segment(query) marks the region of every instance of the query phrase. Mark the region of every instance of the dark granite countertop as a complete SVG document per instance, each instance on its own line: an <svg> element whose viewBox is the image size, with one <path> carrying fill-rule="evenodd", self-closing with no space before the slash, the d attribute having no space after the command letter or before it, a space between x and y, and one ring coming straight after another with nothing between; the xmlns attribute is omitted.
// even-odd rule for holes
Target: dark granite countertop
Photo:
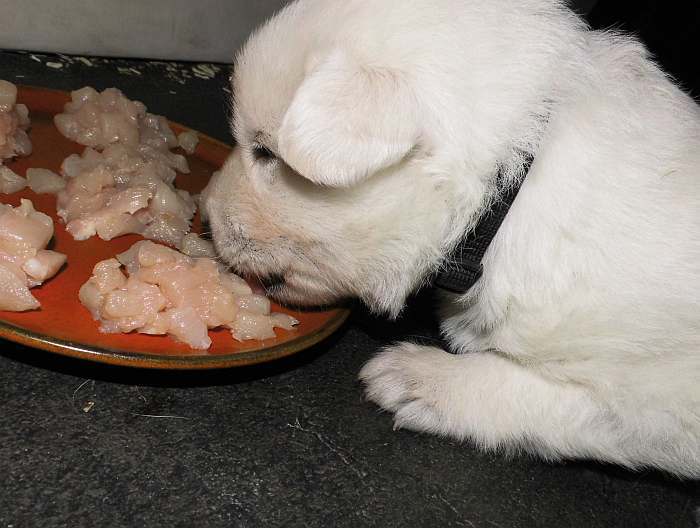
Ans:
<svg viewBox="0 0 700 528"><path fill-rule="evenodd" d="M430 313L431 297L429 291L413 299L403 317L394 323L373 317L359 306L341 331L317 347L286 360L251 368L191 373L130 370L71 360L0 340L0 528L81 526L402 527L684 527L700 527L700 484L679 482L658 473L638 474L590 463L549 464L528 458L507 459L454 441L392 429L391 417L364 400L356 375L362 364L383 345L410 336L431 340L438 337ZM227 142L227 66L111 60L0 52L0 78L17 83L69 90L88 84L100 89L114 85L159 113Z"/></svg>

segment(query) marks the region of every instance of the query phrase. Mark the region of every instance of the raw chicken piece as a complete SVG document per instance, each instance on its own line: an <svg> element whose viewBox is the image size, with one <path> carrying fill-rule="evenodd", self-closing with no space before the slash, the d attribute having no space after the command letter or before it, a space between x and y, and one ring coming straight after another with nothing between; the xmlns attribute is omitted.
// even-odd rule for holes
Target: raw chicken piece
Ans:
<svg viewBox="0 0 700 528"><path fill-rule="evenodd" d="M57 214L66 224L66 229L77 240L84 240L95 235L105 240L110 240L123 234L134 233L178 247L184 235L190 231L190 223L195 211L194 199L185 191L175 189L172 184L176 175L173 168L167 164L167 158L147 146L133 148L122 145L112 145L101 153L87 147L81 156L72 155L65 159L61 167L65 188L57 193Z"/></svg>
<svg viewBox="0 0 700 528"><path fill-rule="evenodd" d="M16 156L25 156L30 154L32 150L32 146L26 131L30 124L28 109L25 105L16 103L17 93L17 89L15 85L7 81L0 80L0 164L3 159L12 158Z"/></svg>
<svg viewBox="0 0 700 528"><path fill-rule="evenodd" d="M213 243L200 237L194 233L189 233L181 239L181 243L178 249L190 257L205 257L214 258L216 254Z"/></svg>
<svg viewBox="0 0 700 528"><path fill-rule="evenodd" d="M95 266L92 277L80 288L79 299L99 322L101 331L110 333L135 331L148 334L168 334L196 349L207 349L212 344L207 329L223 326L228 328L237 340L275 338L274 328L293 329L299 322L286 314L270 313L270 301L260 295L254 295L243 279L222 269L215 260L208 258L193 258L170 248L148 241L140 241L114 259L105 260Z"/></svg>
<svg viewBox="0 0 700 528"><path fill-rule="evenodd" d="M44 193L55 194L64 189L66 185L64 180L57 174L47 169L37 168L29 168L26 172L26 178L30 189L36 193L40 194Z"/></svg>
<svg viewBox="0 0 700 528"><path fill-rule="evenodd" d="M186 153L191 155L195 152L199 139L196 132L192 131L184 131L177 136L177 140L178 144Z"/></svg>
<svg viewBox="0 0 700 528"><path fill-rule="evenodd" d="M25 188L28 184L26 179L18 175L13 171L7 167L0 165L0 193L7 194L11 194L19 191Z"/></svg>
<svg viewBox="0 0 700 528"><path fill-rule="evenodd" d="M33 282L39 284L56 274L66 261L66 255L55 251L43 249L39 249L34 257L30 258L23 264L22 269Z"/></svg>
<svg viewBox="0 0 700 528"><path fill-rule="evenodd" d="M275 336L272 319L268 316L249 312L242 312L237 314L235 320L228 325L234 338L240 341L251 339L267 339Z"/></svg>
<svg viewBox="0 0 700 528"><path fill-rule="evenodd" d="M0 310L21 311L36 309L41 306L30 292L30 288L41 284L56 274L66 261L66 256L60 253L44 249L53 235L53 223L50 217L35 210L31 201L22 199L20 206L14 208L8 205L0 203Z"/></svg>
<svg viewBox="0 0 700 528"><path fill-rule="evenodd" d="M8 81L0 80L0 112L8 112L12 110L16 104L17 90L16 86Z"/></svg>
<svg viewBox="0 0 700 528"><path fill-rule="evenodd" d="M189 221L183 219L171 214L166 213L158 216L151 221L146 229L140 234L146 238L164 243L174 247L179 247L183 238L190 229Z"/></svg>
<svg viewBox="0 0 700 528"><path fill-rule="evenodd" d="M0 310L15 311L26 311L40 308L40 304L30 292L26 280L17 274L6 265L0 263Z"/></svg>
<svg viewBox="0 0 700 528"><path fill-rule="evenodd" d="M164 150L168 150L178 146L178 139L172 131L165 117L152 114L147 114L139 123L140 137L141 135L140 143L145 144L157 149Z"/></svg>

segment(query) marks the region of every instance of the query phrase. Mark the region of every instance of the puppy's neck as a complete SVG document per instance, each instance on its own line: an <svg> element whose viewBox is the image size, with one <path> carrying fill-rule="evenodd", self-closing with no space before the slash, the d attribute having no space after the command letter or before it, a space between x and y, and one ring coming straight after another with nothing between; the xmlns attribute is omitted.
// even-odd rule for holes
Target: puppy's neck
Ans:
<svg viewBox="0 0 700 528"><path fill-rule="evenodd" d="M513 163L504 169L499 170L497 181L498 189L495 196L481 214L474 225L462 238L444 260L443 264L433 278L432 283L436 287L453 293L464 294L468 292L480 278L482 274L482 260L516 198L522 183L533 161L533 156L525 154L522 162L518 164L521 174L515 178Z"/></svg>

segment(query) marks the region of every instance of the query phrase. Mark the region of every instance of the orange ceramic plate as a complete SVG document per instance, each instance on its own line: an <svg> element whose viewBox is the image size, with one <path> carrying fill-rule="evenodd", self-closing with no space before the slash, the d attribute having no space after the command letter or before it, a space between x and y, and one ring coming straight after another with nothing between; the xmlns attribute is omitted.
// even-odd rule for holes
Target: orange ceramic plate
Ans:
<svg viewBox="0 0 700 528"><path fill-rule="evenodd" d="M312 312L295 312L273 304L273 310L289 313L301 322L295 331L276 330L277 338L260 341L236 342L226 329L209 331L213 342L209 350L197 352L167 336L150 336L142 334L104 334L99 332L98 325L78 300L78 289L91 275L91 270L96 263L127 249L141 237L134 235L125 236L106 242L94 237L84 242L74 241L56 215L54 195L38 195L27 189L11 195L0 194L0 202L18 205L21 197L32 200L36 209L50 215L54 219L55 235L51 248L68 255L68 265L55 277L32 291L43 307L39 310L21 313L0 311L0 337L29 346L69 356L124 366L169 369L197 369L241 366L264 362L296 353L319 342L338 328L347 317L349 311L342 309ZM34 148L33 155L6 164L21 176L30 167L47 168L57 172L63 159L72 153L81 153L82 147L61 136L52 123L53 115L61 112L69 97L68 93L20 86L18 100L29 107L32 124L30 135ZM213 171L219 168L230 152L230 147L199 133L200 141L194 156L188 156L191 175L178 175L177 186L193 193L201 191ZM172 123L173 130L178 134L185 127Z"/></svg>

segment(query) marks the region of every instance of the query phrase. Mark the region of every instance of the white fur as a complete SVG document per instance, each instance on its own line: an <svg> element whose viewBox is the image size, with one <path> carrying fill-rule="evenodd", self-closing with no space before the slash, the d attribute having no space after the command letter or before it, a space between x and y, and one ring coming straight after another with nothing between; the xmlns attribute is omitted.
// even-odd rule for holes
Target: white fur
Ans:
<svg viewBox="0 0 700 528"><path fill-rule="evenodd" d="M401 343L378 354L360 372L370 398L395 415L396 425L471 440L487 448L523 448L550 458L594 458L633 467L652 466L691 478L700 475L700 110L656 67L638 41L616 33L592 32L557 0L300 0L285 8L253 35L238 57L233 83L235 136L240 146L208 189L205 204L219 252L233 266L252 273L285 275L285 285L274 290L277 297L290 303L317 304L357 295L373 309L397 316L409 294L428 279L495 196L498 171L510 182L522 177L523 152L536 157L516 201L484 260L484 276L466 296L444 295L442 328L457 356L435 348ZM259 140L279 156L273 161L255 160L250 149Z"/></svg>

